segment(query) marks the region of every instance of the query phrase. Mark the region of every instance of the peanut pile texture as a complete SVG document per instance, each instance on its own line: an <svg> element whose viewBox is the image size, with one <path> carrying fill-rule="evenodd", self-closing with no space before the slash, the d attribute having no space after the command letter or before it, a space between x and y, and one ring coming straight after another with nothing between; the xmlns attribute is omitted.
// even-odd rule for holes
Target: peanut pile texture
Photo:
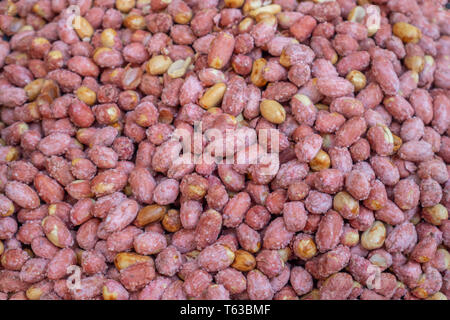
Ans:
<svg viewBox="0 0 450 320"><path fill-rule="evenodd" d="M450 297L450 179L450 14L445 0L0 0L0 288L0 300L91 300L225 299L242 300L415 299L446 300Z"/></svg>

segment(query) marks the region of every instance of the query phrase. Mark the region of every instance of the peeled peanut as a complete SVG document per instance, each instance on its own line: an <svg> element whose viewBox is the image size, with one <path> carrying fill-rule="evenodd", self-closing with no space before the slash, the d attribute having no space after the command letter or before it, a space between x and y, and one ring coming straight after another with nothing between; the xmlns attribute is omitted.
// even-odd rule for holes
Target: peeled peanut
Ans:
<svg viewBox="0 0 450 320"><path fill-rule="evenodd" d="M428 300L448 300L446 296L442 293L440 292L436 292L436 293L432 295L425 299Z"/></svg>
<svg viewBox="0 0 450 320"><path fill-rule="evenodd" d="M254 23L254 20L250 17L246 17L239 23L238 28L241 33L249 32Z"/></svg>
<svg viewBox="0 0 450 320"><path fill-rule="evenodd" d="M151 257L129 252L120 252L122 253L118 253L114 259L114 263L116 267L119 271L124 269L135 264L143 262L151 261L152 259Z"/></svg>
<svg viewBox="0 0 450 320"><path fill-rule="evenodd" d="M357 217L359 214L359 202L354 199L350 194L345 191L340 191L342 192L337 193L334 198L333 201L333 208L344 216L348 219L348 215L351 215L351 217Z"/></svg>
<svg viewBox="0 0 450 320"><path fill-rule="evenodd" d="M368 250L372 250L377 249L382 247L386 238L386 229L384 225L381 221L375 221L370 228L363 232L362 236L361 237L361 243L362 247Z"/></svg>
<svg viewBox="0 0 450 320"><path fill-rule="evenodd" d="M256 260L254 256L250 253L244 250L239 249L241 250L237 250L234 254L235 256L234 261L231 266L237 270L244 272L250 271L254 269L256 265Z"/></svg>
<svg viewBox="0 0 450 320"><path fill-rule="evenodd" d="M359 242L360 236L359 238L359 233L357 230L353 230L349 232L346 232L342 239L341 243L349 247L352 247L358 244Z"/></svg>
<svg viewBox="0 0 450 320"><path fill-rule="evenodd" d="M25 91L29 99L29 101L32 101L36 99L36 98L39 94L44 84L45 80L46 79L39 78L41 79L36 79L28 83L24 88Z"/></svg>
<svg viewBox="0 0 450 320"><path fill-rule="evenodd" d="M308 237L295 242L295 246L293 248L294 254L303 260L308 260L315 256L317 253L317 248L315 243L313 239L309 237Z"/></svg>
<svg viewBox="0 0 450 320"><path fill-rule="evenodd" d="M272 14L270 15L275 15L280 12L281 12L282 9L280 5L276 4L272 4L261 7L260 7L249 12L249 16L253 18L255 18L259 15L265 13Z"/></svg>
<svg viewBox="0 0 450 320"><path fill-rule="evenodd" d="M117 32L113 29L111 28L107 28L102 31L100 38L102 45L102 46L111 48L114 46L115 42L115 37L117 36Z"/></svg>
<svg viewBox="0 0 450 320"><path fill-rule="evenodd" d="M425 61L424 57L414 55L416 56L406 56L404 59L404 63L405 65L408 69L416 72L419 73L424 69Z"/></svg>
<svg viewBox="0 0 450 320"><path fill-rule="evenodd" d="M263 5L263 1L261 0L246 0L244 4L242 9L244 14L247 15L251 11L261 7Z"/></svg>
<svg viewBox="0 0 450 320"><path fill-rule="evenodd" d="M408 23L404 22L398 22L393 25L392 30L393 34L399 38L405 43L418 43L421 38L422 35L420 29Z"/></svg>
<svg viewBox="0 0 450 320"><path fill-rule="evenodd" d="M148 73L152 75L161 75L165 73L173 63L170 57L162 55L158 55L153 57L148 61L146 68Z"/></svg>
<svg viewBox="0 0 450 320"><path fill-rule="evenodd" d="M85 86L81 86L76 90L76 94L77 98L85 103L90 106L94 105L96 101L96 95L95 91L94 91L89 88Z"/></svg>
<svg viewBox="0 0 450 320"><path fill-rule="evenodd" d="M274 100L270 100L266 99L260 103L260 111L262 116L267 120L272 123L276 124L280 124L284 122L286 118L286 112L284 108L281 104Z"/></svg>
<svg viewBox="0 0 450 320"><path fill-rule="evenodd" d="M319 171L330 168L331 161L329 156L325 151L321 150L319 150L315 157L311 160L309 164L311 169L314 171Z"/></svg>
<svg viewBox="0 0 450 320"><path fill-rule="evenodd" d="M225 93L226 89L226 84L222 83L217 83L205 91L205 92L199 101L200 106L206 109L217 107L221 101Z"/></svg>
<svg viewBox="0 0 450 320"><path fill-rule="evenodd" d="M118 295L117 292L109 292L107 286L103 286L102 293L103 299L106 300L116 300Z"/></svg>
<svg viewBox="0 0 450 320"><path fill-rule="evenodd" d="M26 291L25 293L27 298L30 300L39 300L43 293L42 288L39 288L41 287L35 285L31 285Z"/></svg>
<svg viewBox="0 0 450 320"><path fill-rule="evenodd" d="M291 249L288 247L284 247L286 248L280 249L279 248L278 252L282 260L282 261L287 262L291 254Z"/></svg>
<svg viewBox="0 0 450 320"><path fill-rule="evenodd" d="M162 225L165 230L173 233L181 229L182 226L181 223L179 211L175 209L170 209L164 216L162 220Z"/></svg>
<svg viewBox="0 0 450 320"><path fill-rule="evenodd" d="M312 291L304 295L299 299L301 300L320 300L320 293L319 289L313 289Z"/></svg>
<svg viewBox="0 0 450 320"><path fill-rule="evenodd" d="M89 22L88 20L81 16L76 16L73 21L72 25L74 29L82 41L83 40L89 40L92 36L94 32L93 28Z"/></svg>
<svg viewBox="0 0 450 320"><path fill-rule="evenodd" d="M396 135L392 133L394 146L393 151L396 152L398 151L402 144L402 139Z"/></svg>
<svg viewBox="0 0 450 320"><path fill-rule="evenodd" d="M264 69L267 63L266 59L262 58L261 58L254 60L253 64L250 78L252 83L256 86L261 87L267 84L267 80L264 79L263 74Z"/></svg>
<svg viewBox="0 0 450 320"><path fill-rule="evenodd" d="M224 3L226 7L231 8L238 8L242 7L245 1L246 0L224 0Z"/></svg>
<svg viewBox="0 0 450 320"><path fill-rule="evenodd" d="M352 83L355 89L355 91L359 91L363 89L366 85L367 81L365 75L361 72L357 70L352 70L347 74L346 79Z"/></svg>
<svg viewBox="0 0 450 320"><path fill-rule="evenodd" d="M154 222L160 221L163 218L167 211L167 206L164 206L156 204L152 204L144 207L139 211L135 221L135 224L140 227L142 227Z"/></svg>
<svg viewBox="0 0 450 320"><path fill-rule="evenodd" d="M146 26L145 20L143 16L136 14L129 14L123 21L123 25L127 28L133 30L141 30L145 28Z"/></svg>
<svg viewBox="0 0 450 320"><path fill-rule="evenodd" d="M366 13L363 7L361 6L355 6L349 13L347 17L347 21L362 23Z"/></svg>
<svg viewBox="0 0 450 320"><path fill-rule="evenodd" d="M184 76L191 62L191 58L189 57L185 60L180 59L172 63L170 67L168 68L167 73L171 78L179 78Z"/></svg>
<svg viewBox="0 0 450 320"><path fill-rule="evenodd" d="M178 24L187 24L191 21L193 14L192 15L192 10L185 10L187 11L179 12L173 17L174 22Z"/></svg>
<svg viewBox="0 0 450 320"><path fill-rule="evenodd" d="M431 207L429 207L423 208L422 213L422 215L426 221L434 225L438 226L442 224L442 222L448 219L448 212L446 208L446 207L441 204L437 204Z"/></svg>
<svg viewBox="0 0 450 320"><path fill-rule="evenodd" d="M123 13L126 13L130 11L135 6L136 2L135 0L116 0L115 5L118 10Z"/></svg>

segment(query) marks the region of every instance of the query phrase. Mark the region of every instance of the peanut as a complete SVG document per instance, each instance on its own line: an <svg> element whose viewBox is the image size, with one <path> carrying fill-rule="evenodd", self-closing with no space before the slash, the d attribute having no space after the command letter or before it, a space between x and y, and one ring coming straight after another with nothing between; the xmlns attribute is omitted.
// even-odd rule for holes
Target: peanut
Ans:
<svg viewBox="0 0 450 320"><path fill-rule="evenodd" d="M154 75L161 75L165 73L173 63L170 57L162 55L158 55L153 57L147 62L147 64L146 69L149 74Z"/></svg>
<svg viewBox="0 0 450 320"><path fill-rule="evenodd" d="M258 58L260 59L256 59L253 63L251 74L251 81L255 86L260 87L265 86L267 82L268 81L264 79L263 74L267 61L263 58Z"/></svg>
<svg viewBox="0 0 450 320"><path fill-rule="evenodd" d="M227 87L226 84L222 83L217 83L214 85L206 90L202 97L200 98L199 102L200 106L206 109L217 107L222 100L223 97L225 93Z"/></svg>
<svg viewBox="0 0 450 320"><path fill-rule="evenodd" d="M235 257L234 260L231 266L237 270L244 272L246 272L250 271L254 269L256 265L256 260L254 256L250 253L248 251L242 250L238 250L234 253Z"/></svg>
<svg viewBox="0 0 450 320"><path fill-rule="evenodd" d="M85 41L90 39L92 36L94 32L93 28L89 22L89 21L85 19L86 18L80 16L76 16L74 19L72 24L74 29L77 33L81 40Z"/></svg>
<svg viewBox="0 0 450 320"><path fill-rule="evenodd" d="M260 111L262 116L267 120L272 123L276 124L280 124L284 122L286 118L286 112L283 106L276 101L274 100L266 100L268 99L264 100L260 103Z"/></svg>
<svg viewBox="0 0 450 320"><path fill-rule="evenodd" d="M408 23L404 22L398 22L393 25L392 30L393 34L399 38L405 43L418 43L422 36L420 29Z"/></svg>
<svg viewBox="0 0 450 320"><path fill-rule="evenodd" d="M366 86L367 81L365 75L361 72L357 70L352 70L347 74L346 79L352 83L355 89L355 91L359 91L365 88Z"/></svg>
<svg viewBox="0 0 450 320"><path fill-rule="evenodd" d="M114 259L114 264L117 269L119 271L127 268L135 264L143 262L152 261L151 257L129 252L121 252L116 255Z"/></svg>
<svg viewBox="0 0 450 320"><path fill-rule="evenodd" d="M381 221L375 221L370 228L363 232L361 236L361 244L364 248L368 250L372 250L377 249L382 247L386 238L386 229L384 225Z"/></svg>
<svg viewBox="0 0 450 320"><path fill-rule="evenodd" d="M154 204L146 206L139 211L135 221L136 225L142 227L154 222L156 222L162 220L166 213L168 209L167 206L163 206L155 204Z"/></svg>
<svg viewBox="0 0 450 320"><path fill-rule="evenodd" d="M314 171L319 171L330 168L331 161L329 156L325 151L321 150L320 150L313 159L309 162L310 168Z"/></svg>

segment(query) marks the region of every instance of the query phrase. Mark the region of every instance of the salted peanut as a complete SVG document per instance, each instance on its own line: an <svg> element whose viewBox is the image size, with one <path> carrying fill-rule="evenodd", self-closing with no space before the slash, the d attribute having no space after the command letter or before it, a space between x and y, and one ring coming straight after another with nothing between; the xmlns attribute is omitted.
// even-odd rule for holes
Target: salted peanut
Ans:
<svg viewBox="0 0 450 320"><path fill-rule="evenodd" d="M359 214L359 204L350 194L345 191L340 191L342 192L337 193L334 198L333 201L333 208L337 211L346 219L355 219Z"/></svg>
<svg viewBox="0 0 450 320"><path fill-rule="evenodd" d="M435 205L430 207L426 207L422 209L421 216L428 222L434 225L440 226L445 221L448 219L448 211L446 207L439 203Z"/></svg>
<svg viewBox="0 0 450 320"><path fill-rule="evenodd" d="M140 255L135 253L129 252L121 252L116 255L114 259L114 264L115 266L119 271L127 268L138 263L146 262L148 261L152 261L152 259L150 256Z"/></svg>
<svg viewBox="0 0 450 320"><path fill-rule="evenodd" d="M91 192L95 194L97 198L98 197L114 193L114 192L122 190L125 186L127 181L127 175L123 172L115 169L111 169L102 172L98 174L95 178L90 181L90 186Z"/></svg>
<svg viewBox="0 0 450 320"><path fill-rule="evenodd" d="M161 75L165 73L173 63L170 57L162 55L158 55L153 57L147 62L146 68L147 72L152 75Z"/></svg>
<svg viewBox="0 0 450 320"><path fill-rule="evenodd" d="M10 181L6 184L4 192L6 196L11 200L22 208L33 209L37 208L40 204L40 200L38 195L32 188L25 184L20 182L14 181Z"/></svg>
<svg viewBox="0 0 450 320"><path fill-rule="evenodd" d="M264 70L266 66L267 62L267 60L263 58L259 58L259 59L254 60L250 77L251 81L254 85L258 87L262 87L266 85L267 81L263 76Z"/></svg>
<svg viewBox="0 0 450 320"><path fill-rule="evenodd" d="M208 65L213 68L217 69L221 69L225 67L229 62L233 52L235 45L235 40L233 35L227 32L220 32L215 38L211 44L210 49L208 55Z"/></svg>
<svg viewBox="0 0 450 320"><path fill-rule="evenodd" d="M420 275L416 283L414 283L414 288L411 292L414 296L420 299L425 299L429 296L439 292L438 290L442 287L442 277L439 272L439 271L434 268L430 267L425 270L425 272Z"/></svg>
<svg viewBox="0 0 450 320"><path fill-rule="evenodd" d="M167 71L167 74L172 78L178 78L183 77L188 69L188 68L191 63L191 57L188 57L186 60L180 59L176 61L171 64Z"/></svg>
<svg viewBox="0 0 450 320"><path fill-rule="evenodd" d="M352 83L356 92L360 91L360 90L364 89L367 83L366 76L361 72L357 70L352 70L346 75L346 79Z"/></svg>
<svg viewBox="0 0 450 320"><path fill-rule="evenodd" d="M299 19L292 25L290 26L289 30L294 37L300 42L302 42L306 40L310 37L312 32L316 26L317 25L317 21L312 17L308 15L305 15Z"/></svg>
<svg viewBox="0 0 450 320"><path fill-rule="evenodd" d="M235 253L227 246L216 243L207 247L200 252L197 258L197 262L199 266L209 272L215 272L226 269L228 267L232 264L235 258Z"/></svg>
<svg viewBox="0 0 450 320"><path fill-rule="evenodd" d="M408 23L404 22L398 22L393 25L392 30L393 34L399 38L405 43L418 43L422 36L420 29Z"/></svg>
<svg viewBox="0 0 450 320"><path fill-rule="evenodd" d="M329 156L326 152L321 149L316 155L309 163L310 168L314 171L319 171L327 169L330 167L331 161Z"/></svg>
<svg viewBox="0 0 450 320"><path fill-rule="evenodd" d="M294 239L292 246L293 253L298 257L303 260L308 260L314 257L317 253L317 249L316 245L312 236L304 234L298 234Z"/></svg>
<svg viewBox="0 0 450 320"><path fill-rule="evenodd" d="M77 16L72 20L72 25L74 29L82 41L83 40L89 39L93 36L94 30L88 20L81 16Z"/></svg>
<svg viewBox="0 0 450 320"><path fill-rule="evenodd" d="M220 104L225 93L227 87L225 83L217 83L212 86L213 87L208 88L200 99L199 101L199 105L205 109L208 109L216 107Z"/></svg>
<svg viewBox="0 0 450 320"><path fill-rule="evenodd" d="M281 12L282 8L280 5L276 4L268 4L270 5L263 6L249 11L248 15L253 18L256 18L262 14L266 14L275 15Z"/></svg>
<svg viewBox="0 0 450 320"><path fill-rule="evenodd" d="M97 99L96 92L89 88L85 86L80 86L76 91L75 93L77 98L85 103L90 106L94 105L96 103Z"/></svg>
<svg viewBox="0 0 450 320"><path fill-rule="evenodd" d="M375 221L370 228L363 232L361 236L361 243L362 247L368 250L372 250L377 249L382 247L386 238L386 229L384 225L381 221Z"/></svg>
<svg viewBox="0 0 450 320"><path fill-rule="evenodd" d="M343 228L343 220L341 216L337 212L330 210L324 215L320 221L316 234L315 240L317 247L320 252L325 252L334 248L339 244L340 238L341 233Z"/></svg>
<svg viewBox="0 0 450 320"><path fill-rule="evenodd" d="M260 111L262 116L267 120L272 123L276 124L280 124L284 122L286 118L286 112L284 108L281 104L274 100L270 100L266 99L260 103Z"/></svg>

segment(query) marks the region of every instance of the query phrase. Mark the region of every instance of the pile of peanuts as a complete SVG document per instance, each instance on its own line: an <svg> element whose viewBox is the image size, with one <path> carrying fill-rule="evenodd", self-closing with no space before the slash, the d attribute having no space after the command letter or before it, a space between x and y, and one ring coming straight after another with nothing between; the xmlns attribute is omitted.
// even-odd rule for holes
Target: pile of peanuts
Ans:
<svg viewBox="0 0 450 320"><path fill-rule="evenodd" d="M445 300L450 298L450 181L450 13L446 8L447 0L0 0L0 107L0 299L18 300L103 299L107 300L194 299L279 299L418 299ZM258 139L226 154L239 159L239 152L259 149L263 130L274 132L279 143L274 148L280 166L274 172L262 174L271 163L220 163L204 161L200 150L200 162L174 161L171 156L193 141L175 138L176 129L195 132L194 124L200 122L204 130L252 132ZM199 143L207 146L214 142L206 137Z"/></svg>

